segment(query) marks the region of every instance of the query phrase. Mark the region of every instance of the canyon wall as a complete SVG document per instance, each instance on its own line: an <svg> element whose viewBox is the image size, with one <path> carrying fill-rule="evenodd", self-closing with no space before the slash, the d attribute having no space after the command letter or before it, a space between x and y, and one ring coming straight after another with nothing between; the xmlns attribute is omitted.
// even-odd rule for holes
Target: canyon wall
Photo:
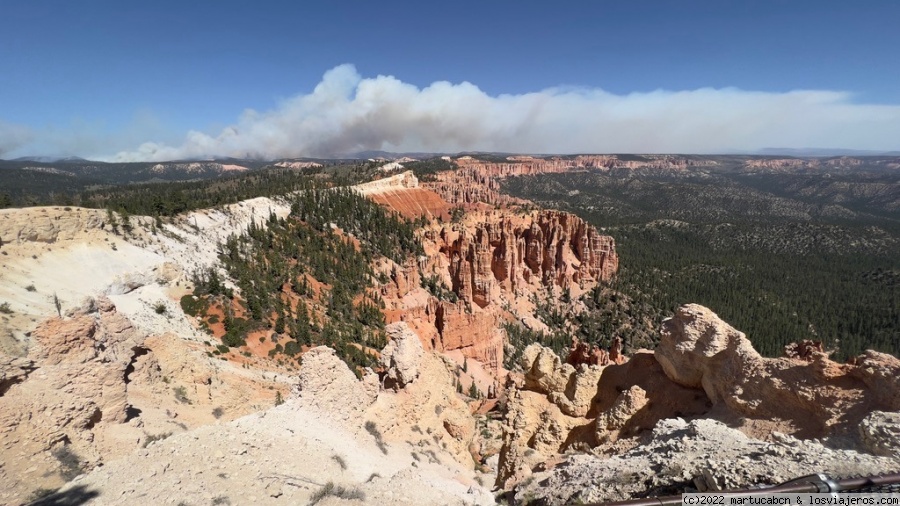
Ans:
<svg viewBox="0 0 900 506"><path fill-rule="evenodd" d="M477 360L496 373L502 368L505 336L500 323L518 319L542 326L533 316L535 297L541 300L566 294L576 298L600 282L609 280L619 268L613 237L603 235L576 215L558 211L519 212L509 209L486 209L486 204L522 202L499 194L498 178L550 170L568 170L571 160L542 160L518 157L515 163L490 164L462 157L459 170L442 172L424 189L411 171L353 187L358 191L382 205L409 217L441 217L423 228L420 235L426 255L402 265L387 261L375 266L376 270L390 281L381 285L381 294L387 303L386 314L388 322L403 320L419 335L426 350L445 352L460 351L463 356ZM466 204L469 212L448 221L450 205ZM597 166L609 157L579 157L575 160L583 166Z"/></svg>
<svg viewBox="0 0 900 506"><path fill-rule="evenodd" d="M526 156L509 156L506 161L488 161L465 156L456 159L457 170L438 173L433 181L425 182L424 186L434 191L452 205L474 205L480 203L503 206L513 204L520 204L524 201L500 193L500 178L595 169L606 170L618 168L633 169L647 168L673 170L684 170L690 167L718 165L714 160L687 157L675 155L648 155L624 158L616 155L580 155L569 158L555 157L541 158Z"/></svg>
<svg viewBox="0 0 900 506"><path fill-rule="evenodd" d="M503 364L504 336L500 322L529 317L533 319L533 296L543 299L552 294L559 295L566 293L576 297L613 276L619 266L613 238L604 235L576 216L559 211L542 211L519 215L509 211L472 211L457 223L432 223L421 232L426 255L403 266L386 262L376 267L391 281L382 286L381 294L387 302L388 320L404 319L420 336L426 349L444 352L457 350L497 371Z"/></svg>
<svg viewBox="0 0 900 506"><path fill-rule="evenodd" d="M443 228L437 233L426 234L426 239L434 242L447 261L452 290L459 296L483 307L501 301L501 291L516 296L523 294L528 286L539 285L568 289L608 279L617 271L618 263L613 237L600 235L596 229L574 215L556 211L541 211L527 216L491 213L481 218L476 216L469 226Z"/></svg>

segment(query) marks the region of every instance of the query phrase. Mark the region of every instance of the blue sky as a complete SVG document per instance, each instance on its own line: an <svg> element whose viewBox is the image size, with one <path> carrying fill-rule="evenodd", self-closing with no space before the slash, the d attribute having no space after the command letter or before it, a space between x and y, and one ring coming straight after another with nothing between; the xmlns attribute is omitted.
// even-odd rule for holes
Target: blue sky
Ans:
<svg viewBox="0 0 900 506"><path fill-rule="evenodd" d="M274 156L323 155L322 149L506 149L547 152L584 148L588 151L710 151L745 150L770 146L893 149L900 136L900 29L900 2L777 1L455 2L150 2L6 0L0 9L0 158L29 154L143 157L243 154ZM447 103L482 103L497 119L467 116L451 119L454 129L471 120L486 138L474 140L453 130L437 129L429 135L404 134L436 121L434 110L397 120L396 108L360 111L357 87L381 75L397 78L388 87L411 85L420 91L445 80L455 86L446 93L459 95L461 82L472 83L484 96L461 102L449 97ZM332 116L333 105L288 104L313 93L327 71L343 64L354 64L342 108L353 108L338 119ZM839 92L841 96L801 96L796 114L840 118L804 137L793 132L809 126L798 118L784 117L786 94L796 90ZM577 115L572 99L585 101L581 109L613 119L601 123L572 119L580 127L598 132L554 149L553 132L565 141L572 135L559 129L568 114ZM222 138L222 132L276 129L288 132L283 140ZM710 129L723 129L723 122L742 126L724 138L705 143L690 142ZM446 96L436 92L425 98L403 95L418 108L434 107ZM640 122L630 139L603 134ZM548 103L539 107L523 97L548 90ZM330 139L310 131L316 123L331 128ZM502 95L523 98L511 106L497 98ZM198 144L190 139L191 130L209 137ZM267 118L247 119L246 109L256 110ZM173 150L138 150L144 143ZM389 135L372 134L388 121ZM782 127L784 136L762 135ZM685 115L686 123L678 122L673 110ZM291 150L292 135L303 136ZM828 110L814 109L824 101Z"/></svg>

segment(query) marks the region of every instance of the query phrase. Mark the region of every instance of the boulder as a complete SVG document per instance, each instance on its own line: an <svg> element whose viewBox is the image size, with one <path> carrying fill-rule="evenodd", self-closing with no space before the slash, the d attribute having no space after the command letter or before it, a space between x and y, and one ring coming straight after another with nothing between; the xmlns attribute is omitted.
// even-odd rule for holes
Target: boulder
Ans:
<svg viewBox="0 0 900 506"><path fill-rule="evenodd" d="M865 449L875 455L900 458L900 412L890 412L874 411L863 419L859 426L859 433L862 444Z"/></svg>
<svg viewBox="0 0 900 506"><path fill-rule="evenodd" d="M348 367L346 363L339 358L334 349L324 346L318 346L303 354L301 367L294 395L302 405L310 406L319 410L323 415L339 421L352 421L357 419L374 400L371 390L366 387L367 383L360 381ZM366 376L375 374L368 369Z"/></svg>
<svg viewBox="0 0 900 506"><path fill-rule="evenodd" d="M424 353L424 349L417 334L411 330L405 322L397 322L386 327L386 332L390 340L386 347L381 351L380 364L385 367L388 380L397 388L401 388L418 378Z"/></svg>
<svg viewBox="0 0 900 506"><path fill-rule="evenodd" d="M667 376L675 382L689 387L702 388L713 402L717 402L730 394L729 390L734 383L746 374L746 369L761 362L762 358L752 346L746 336L723 321L712 311L700 305L690 304L678 308L673 317L665 320L662 325L660 343L656 351L656 359L662 366Z"/></svg>
<svg viewBox="0 0 900 506"><path fill-rule="evenodd" d="M33 361L26 358L8 356L4 354L0 354L0 397L14 385L25 381L30 373L37 369L37 365Z"/></svg>
<svg viewBox="0 0 900 506"><path fill-rule="evenodd" d="M635 385L620 394L611 408L598 416L596 420L596 437L599 443L617 440L620 429L624 429L636 414L648 404L647 392L639 386Z"/></svg>
<svg viewBox="0 0 900 506"><path fill-rule="evenodd" d="M885 354L869 351L855 359L855 364L839 364L830 360L826 353L816 350L814 345L807 346L809 353L801 353L795 358L763 358L755 351L747 338L706 308L695 304L688 304L677 309L674 316L662 322L660 343L654 355L669 378L680 385L702 389L714 404L724 405L732 418L744 425L761 424L802 437L813 438L835 435L852 436L863 417L874 409L897 411L900 407L900 360Z"/></svg>

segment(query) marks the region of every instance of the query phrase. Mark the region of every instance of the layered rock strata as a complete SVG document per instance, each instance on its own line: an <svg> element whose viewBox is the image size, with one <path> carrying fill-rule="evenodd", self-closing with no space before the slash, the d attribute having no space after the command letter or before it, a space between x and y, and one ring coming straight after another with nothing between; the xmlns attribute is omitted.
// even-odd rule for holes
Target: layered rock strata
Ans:
<svg viewBox="0 0 900 506"><path fill-rule="evenodd" d="M609 280L619 267L613 238L601 234L593 227L574 215L556 211L541 211L524 219L518 216L490 215L482 222L476 223L474 227L442 228L439 235L430 237L437 242L440 252L449 262L449 273L453 291L463 298L484 307L497 301L500 289L515 295L527 284L555 285L563 289L588 283Z"/></svg>
<svg viewBox="0 0 900 506"><path fill-rule="evenodd" d="M388 302L389 321L404 320L421 338L425 349L443 352L457 350L496 371L503 364L504 336L499 323L510 318L530 317L532 295L544 300L548 294L577 296L613 276L618 268L618 258L613 237L605 236L576 216L558 211L542 211L525 215L499 211L483 212L472 211L462 222L447 224L436 223L425 229L422 236L426 254L416 262L402 265L386 263L377 267L389 280L382 288L382 295Z"/></svg>

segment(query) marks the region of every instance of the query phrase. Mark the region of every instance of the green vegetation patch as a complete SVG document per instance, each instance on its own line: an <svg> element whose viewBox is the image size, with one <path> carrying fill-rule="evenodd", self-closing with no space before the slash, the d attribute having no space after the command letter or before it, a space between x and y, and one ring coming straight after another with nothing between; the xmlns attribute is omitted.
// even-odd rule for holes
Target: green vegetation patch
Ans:
<svg viewBox="0 0 900 506"><path fill-rule="evenodd" d="M749 337L756 349L766 356L779 356L786 344L806 339L823 341L826 347L836 349L835 359L846 359L868 348L900 355L900 255L900 175L865 171L835 174L747 174L729 169L672 174L662 171L585 172L509 178L503 182L506 190L516 196L531 199L543 205L576 213L615 238L621 266L616 278L583 298L589 310L579 315L564 315L578 330L580 339L604 345L618 335L628 347L655 346L661 321L684 303L702 303ZM554 329L564 328L546 314L543 319Z"/></svg>

